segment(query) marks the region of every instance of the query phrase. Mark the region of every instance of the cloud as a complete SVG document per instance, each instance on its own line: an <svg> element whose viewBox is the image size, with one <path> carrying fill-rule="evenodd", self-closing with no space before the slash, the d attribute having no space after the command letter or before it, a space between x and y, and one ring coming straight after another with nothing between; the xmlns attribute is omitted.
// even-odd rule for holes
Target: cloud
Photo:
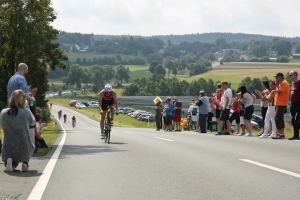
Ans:
<svg viewBox="0 0 300 200"><path fill-rule="evenodd" d="M287 36L297 36L300 30L300 24L297 19L299 19L300 15L297 11L297 0L284 1L264 0L242 0L238 1L234 0L213 0L209 1L197 0L99 0L86 0L88 1L74 0L70 1L64 0L53 0L53 6L57 13L57 19L52 25L58 29L73 32L120 35L120 34L143 35L155 35L178 34L213 32L237 32L261 34Z"/></svg>

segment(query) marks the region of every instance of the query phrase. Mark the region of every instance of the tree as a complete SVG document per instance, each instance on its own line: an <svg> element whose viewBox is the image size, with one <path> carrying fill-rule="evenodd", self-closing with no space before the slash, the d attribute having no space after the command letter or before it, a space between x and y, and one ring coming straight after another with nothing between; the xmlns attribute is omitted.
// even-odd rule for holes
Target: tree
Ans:
<svg viewBox="0 0 300 200"><path fill-rule="evenodd" d="M175 67L175 63L174 65L173 61L169 60L166 60L164 63L164 68L169 69L167 70L168 74L168 80L170 75L170 74Z"/></svg>
<svg viewBox="0 0 300 200"><path fill-rule="evenodd" d="M299 41L295 47L295 49L296 53L300 53L300 43Z"/></svg>
<svg viewBox="0 0 300 200"><path fill-rule="evenodd" d="M119 65L116 71L115 77L116 79L121 81L121 86L122 84L123 79L127 82L128 82L130 77L129 73L129 71L130 73L129 68L125 68L123 65Z"/></svg>
<svg viewBox="0 0 300 200"><path fill-rule="evenodd" d="M0 98L0 102L6 102L7 98L7 83L9 79L15 72L19 63L24 62L29 66L29 73L26 78L28 85L33 88L38 86L38 91L35 97L37 102L37 106L46 107L45 92L49 89L47 77L47 68L53 69L58 68L66 69L66 65L63 61L68 59L66 55L58 48L60 44L52 42L56 39L59 32L50 25L56 18L54 10L51 6L51 1L49 0L32 1L14 0L2 0L0 8L0 53L1 57L0 62L0 81L1 79L0 90L1 95Z"/></svg>
<svg viewBox="0 0 300 200"><path fill-rule="evenodd" d="M102 89L105 84L104 77L104 71L103 67L102 67L98 65L95 65L90 68L90 72L91 76L90 75L90 80L93 86L92 88L93 92L98 92L100 89L101 87Z"/></svg>
<svg viewBox="0 0 300 200"><path fill-rule="evenodd" d="M78 64L75 64L71 65L71 66L70 70L68 74L68 85L74 86L75 85L78 87L76 88L81 88L81 79L84 78L84 71Z"/></svg>
<svg viewBox="0 0 300 200"><path fill-rule="evenodd" d="M158 65L154 68L154 73L158 75L162 75L165 76L166 72L166 71L162 65L160 64Z"/></svg>
<svg viewBox="0 0 300 200"><path fill-rule="evenodd" d="M149 64L150 63L154 61L156 61L160 64L164 63L163 62L163 57L159 54L150 54L147 56L147 60Z"/></svg>
<svg viewBox="0 0 300 200"><path fill-rule="evenodd" d="M115 74L115 72L112 66L111 66L108 65L104 66L104 78L106 83L108 83L110 80L114 78Z"/></svg>
<svg viewBox="0 0 300 200"><path fill-rule="evenodd" d="M158 63L157 61L152 61L150 65L149 70L151 73L155 73L154 72L155 67L159 64Z"/></svg>

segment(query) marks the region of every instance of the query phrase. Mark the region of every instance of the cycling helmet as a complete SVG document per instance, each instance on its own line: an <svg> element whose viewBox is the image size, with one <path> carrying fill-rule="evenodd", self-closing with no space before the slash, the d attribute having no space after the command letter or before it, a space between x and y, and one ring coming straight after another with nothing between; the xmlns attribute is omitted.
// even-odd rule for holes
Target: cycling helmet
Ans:
<svg viewBox="0 0 300 200"><path fill-rule="evenodd" d="M107 92L111 92L112 90L112 86L110 84L106 84L105 87L105 91Z"/></svg>

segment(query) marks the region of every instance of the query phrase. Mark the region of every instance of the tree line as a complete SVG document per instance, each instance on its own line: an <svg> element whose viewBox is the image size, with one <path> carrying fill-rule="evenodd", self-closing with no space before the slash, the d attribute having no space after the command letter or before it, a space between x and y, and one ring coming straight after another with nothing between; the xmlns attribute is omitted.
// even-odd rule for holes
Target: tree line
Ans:
<svg viewBox="0 0 300 200"><path fill-rule="evenodd" d="M81 88L82 83L86 88L91 83L93 92L97 92L102 89L104 85L114 79L120 84L117 85L122 85L123 81L124 81L128 82L130 77L129 72L129 68L125 68L123 65L119 65L115 71L112 66L107 65L103 66L98 65L94 65L88 69L83 69L80 65L76 64L72 64L68 72L67 76L63 77L63 82L66 87L70 87L76 86L77 88Z"/></svg>
<svg viewBox="0 0 300 200"><path fill-rule="evenodd" d="M208 79L200 78L191 82L187 82L186 80L180 80L174 77L169 79L162 75L157 74L153 74L151 78L141 78L137 79L131 84L125 87L121 95L128 96L187 96L191 96L198 95L200 90L204 90L207 96L212 96L212 94L216 92L217 83L219 83L222 81L213 81L212 79ZM250 92L256 95L255 89L262 91L263 90L262 85L262 81L265 80L271 81L266 77L260 79L256 78L246 77L240 82L239 86L245 85ZM231 88L235 97L235 91L237 91L237 88ZM231 83L229 81L229 87L231 87Z"/></svg>

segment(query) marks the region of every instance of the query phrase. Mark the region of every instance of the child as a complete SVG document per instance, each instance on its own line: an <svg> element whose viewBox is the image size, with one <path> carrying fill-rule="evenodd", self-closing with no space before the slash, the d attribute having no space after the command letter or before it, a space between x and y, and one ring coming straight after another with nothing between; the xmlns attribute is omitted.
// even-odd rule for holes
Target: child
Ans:
<svg viewBox="0 0 300 200"><path fill-rule="evenodd" d="M44 139L42 138L41 133L41 129L49 124L46 123L42 123L42 118L40 114L38 113L35 114L36 124L36 128L35 141L36 145L35 154L37 151L37 147L46 148L50 150L51 148L52 150L52 147L47 145Z"/></svg>

